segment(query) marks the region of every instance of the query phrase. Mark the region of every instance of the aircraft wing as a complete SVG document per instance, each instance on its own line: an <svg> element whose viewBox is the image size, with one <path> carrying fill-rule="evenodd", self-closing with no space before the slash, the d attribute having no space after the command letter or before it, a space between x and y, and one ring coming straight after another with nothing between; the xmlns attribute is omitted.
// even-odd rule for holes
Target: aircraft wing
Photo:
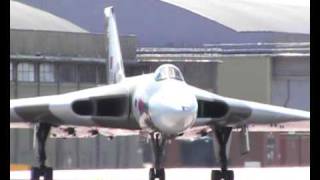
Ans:
<svg viewBox="0 0 320 180"><path fill-rule="evenodd" d="M55 126L65 125L68 126L76 126L101 127L112 128L135 129L140 127L129 117L130 105L129 97L130 95L130 84L122 83L109 85L82 90L65 94L39 97L16 99L10 101L10 126L19 128L28 127L22 125L26 123L33 123L42 122L51 124Z"/></svg>
<svg viewBox="0 0 320 180"><path fill-rule="evenodd" d="M231 98L220 96L198 88L190 86L191 90L195 95L197 99L198 103L198 118L194 126L201 126L218 124L223 125L235 127L240 127L243 125L248 125L249 129L256 131L263 131L278 130L279 128L282 130L292 130L309 131L310 127L309 118L310 120L310 112L277 106Z"/></svg>

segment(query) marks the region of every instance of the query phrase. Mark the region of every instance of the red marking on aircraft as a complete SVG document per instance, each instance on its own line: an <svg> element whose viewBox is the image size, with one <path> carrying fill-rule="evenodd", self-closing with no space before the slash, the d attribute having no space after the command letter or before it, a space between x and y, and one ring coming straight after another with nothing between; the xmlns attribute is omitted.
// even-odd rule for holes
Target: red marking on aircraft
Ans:
<svg viewBox="0 0 320 180"><path fill-rule="evenodd" d="M144 109L144 104L143 100L139 99L138 104L138 108L141 115L143 113L145 108Z"/></svg>

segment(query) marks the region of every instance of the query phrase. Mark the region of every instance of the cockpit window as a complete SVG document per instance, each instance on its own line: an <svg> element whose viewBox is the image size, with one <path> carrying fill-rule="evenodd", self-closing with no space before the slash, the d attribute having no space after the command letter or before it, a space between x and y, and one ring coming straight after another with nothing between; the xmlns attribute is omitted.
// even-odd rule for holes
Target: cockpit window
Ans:
<svg viewBox="0 0 320 180"><path fill-rule="evenodd" d="M166 69L162 69L162 71L161 69L157 75L156 74L156 79L157 81L167 79L168 77L168 71L167 73Z"/></svg>
<svg viewBox="0 0 320 180"><path fill-rule="evenodd" d="M155 80L158 81L168 79L174 79L182 81L184 81L183 78L183 77L180 71L176 67L172 66L161 66L163 67L159 67L156 71L156 73Z"/></svg>

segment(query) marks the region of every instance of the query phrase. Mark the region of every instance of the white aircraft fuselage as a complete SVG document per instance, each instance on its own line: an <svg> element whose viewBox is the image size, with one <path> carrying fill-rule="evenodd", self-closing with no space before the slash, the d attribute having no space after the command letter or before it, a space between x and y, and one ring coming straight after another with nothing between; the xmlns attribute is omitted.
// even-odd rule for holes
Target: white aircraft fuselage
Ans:
<svg viewBox="0 0 320 180"><path fill-rule="evenodd" d="M142 129L150 131L158 131L165 134L172 135L177 135L193 125L197 117L197 110L198 106L196 98L189 90L188 86L183 79L180 80L172 78L163 79L159 81L155 80L157 75L157 70L153 75L148 78L137 85L135 90L134 90L132 99L133 115ZM177 68L172 65L161 65L158 69L169 67Z"/></svg>

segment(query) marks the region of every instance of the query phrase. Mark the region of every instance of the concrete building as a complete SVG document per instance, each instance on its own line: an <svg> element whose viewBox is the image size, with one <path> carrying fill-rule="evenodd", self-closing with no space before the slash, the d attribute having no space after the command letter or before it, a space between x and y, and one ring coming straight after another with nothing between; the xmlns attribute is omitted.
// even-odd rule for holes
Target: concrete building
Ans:
<svg viewBox="0 0 320 180"><path fill-rule="evenodd" d="M204 18L178 7L159 1L138 1L134 7L142 8L148 5L154 9L162 8L171 12L171 16L182 19L188 17L195 23L207 24L199 27L206 29L210 27L216 31L209 30L202 36L191 37L192 31L180 36L176 34L170 34L170 29L159 29L159 22L156 28L142 23L137 30L136 22L129 23L126 19L140 16L129 16L125 9L133 5L131 1L110 1L117 9L117 17L119 21L120 38L127 76L151 72L159 65L163 63L173 63L180 67L188 83L222 95L306 110L309 110L309 88L310 84L309 61L309 35L293 33L252 33L239 34L224 27L220 24ZM67 11L66 7L77 4L70 1L43 1L29 0L24 2L46 10L41 10L16 1L10 1L10 98L19 98L62 93L105 84L105 39L103 33L103 21L102 10L100 1L84 2L81 7L99 6L96 10L88 12L74 7L75 11ZM123 137L110 141L102 136L90 139L50 139L48 143L48 163L52 166L60 169L77 168L92 168L143 167L143 161L150 161L149 146L140 141L140 137ZM231 154L232 165L241 166L247 161L258 161L262 166L279 165L309 165L309 136L289 136L288 134L252 133L254 150L247 155L247 159L239 158L237 134L233 135L234 142ZM210 154L212 145L210 141L206 142L189 143L173 142L168 148L167 162L168 166L194 165L203 166L210 166L215 164L215 159ZM34 163L33 152L33 129L10 129L10 163ZM161 11L150 12L154 16L147 16L145 20L150 24L153 18L157 19ZM77 22L81 27L71 23L70 19ZM295 151L288 151L288 146L294 147ZM82 11L81 21L76 21ZM219 36L211 36L217 32L221 32ZM181 19L181 24L189 24ZM58 17L52 14L66 15ZM187 29L190 26L181 26ZM170 27L170 23L165 26ZM169 40L173 40L173 45Z"/></svg>

